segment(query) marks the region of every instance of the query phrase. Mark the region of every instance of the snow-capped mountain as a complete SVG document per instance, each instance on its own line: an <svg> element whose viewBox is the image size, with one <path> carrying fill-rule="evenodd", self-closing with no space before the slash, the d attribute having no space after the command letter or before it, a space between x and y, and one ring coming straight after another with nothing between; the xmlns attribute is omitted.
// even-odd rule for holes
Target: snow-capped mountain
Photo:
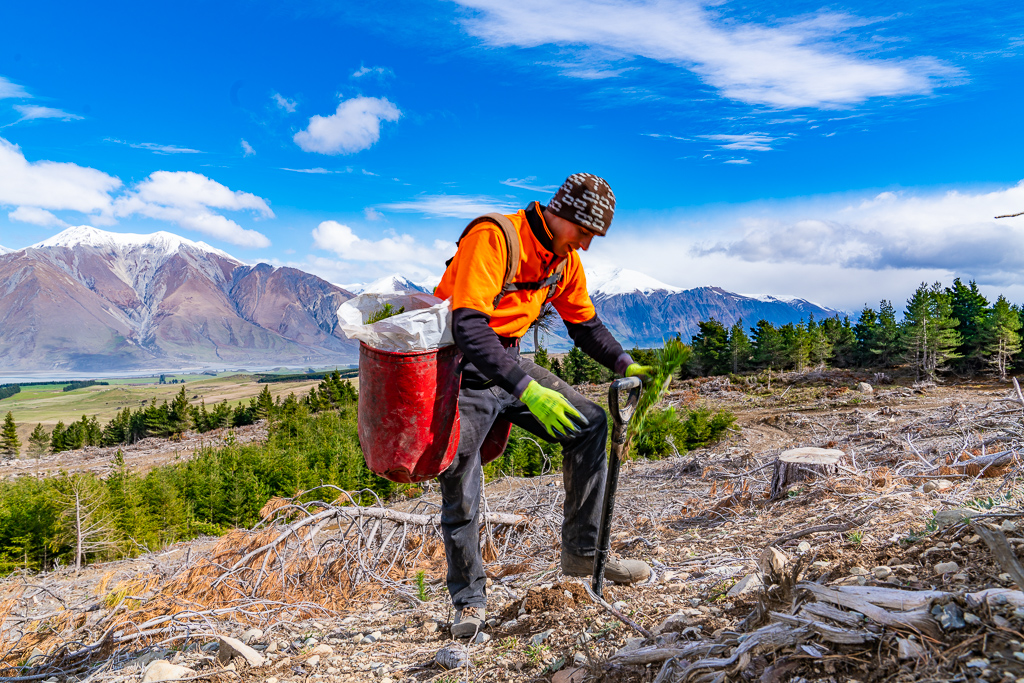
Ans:
<svg viewBox="0 0 1024 683"><path fill-rule="evenodd" d="M15 250L7 248L1 245L0 246L0 255L2 255L7 253L11 253Z"/></svg>
<svg viewBox="0 0 1024 683"><path fill-rule="evenodd" d="M354 294L362 294L366 293L385 294L415 292L431 293L432 289L415 283L401 275L396 273L365 284L359 283L338 286Z"/></svg>
<svg viewBox="0 0 1024 683"><path fill-rule="evenodd" d="M586 267L587 288L592 298L602 298L615 295L639 293L648 294L657 291L663 291L671 293L681 293L684 289L663 283L645 274L632 270L617 268Z"/></svg>
<svg viewBox="0 0 1024 683"><path fill-rule="evenodd" d="M231 364L346 363L354 361L358 349L337 330L336 310L352 294L317 277L292 268L275 268L267 264L250 266L213 247L164 232L148 235L116 234L81 225L25 249L0 256L0 281L8 285L0 293L0 370L46 370L61 369L91 371L111 369L193 367Z"/></svg>

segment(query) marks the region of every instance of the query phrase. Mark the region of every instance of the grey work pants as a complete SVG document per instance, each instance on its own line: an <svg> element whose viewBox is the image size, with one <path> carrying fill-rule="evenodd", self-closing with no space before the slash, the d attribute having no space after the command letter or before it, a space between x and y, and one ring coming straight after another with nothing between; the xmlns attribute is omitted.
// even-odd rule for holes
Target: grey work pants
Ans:
<svg viewBox="0 0 1024 683"><path fill-rule="evenodd" d="M454 605L457 609L486 606L485 578L479 537L481 485L480 447L494 422L501 417L547 441L553 440L523 403L499 387L470 389L463 386L459 396L461 435L457 454L450 467L438 477L442 494L441 523L448 567L447 585ZM519 366L543 386L560 392L590 422L571 437L557 439L563 445L564 520L562 528L562 546L568 552L585 556L594 555L606 477L607 416L602 407L584 397L555 375L525 358L517 357Z"/></svg>

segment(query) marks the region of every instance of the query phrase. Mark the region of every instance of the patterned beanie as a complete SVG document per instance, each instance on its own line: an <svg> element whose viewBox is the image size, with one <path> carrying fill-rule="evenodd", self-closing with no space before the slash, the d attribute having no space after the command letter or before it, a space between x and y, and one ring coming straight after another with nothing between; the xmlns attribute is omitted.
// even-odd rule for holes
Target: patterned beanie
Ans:
<svg viewBox="0 0 1024 683"><path fill-rule="evenodd" d="M569 176L557 191L547 207L553 214L580 226L598 235L605 235L611 223L615 206L615 197L608 183L600 177L585 173L577 173Z"/></svg>

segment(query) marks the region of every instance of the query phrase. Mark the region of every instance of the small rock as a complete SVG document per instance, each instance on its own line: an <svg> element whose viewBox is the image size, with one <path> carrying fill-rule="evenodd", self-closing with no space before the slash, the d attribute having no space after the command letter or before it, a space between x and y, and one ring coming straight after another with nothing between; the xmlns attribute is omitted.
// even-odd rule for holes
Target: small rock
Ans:
<svg viewBox="0 0 1024 683"><path fill-rule="evenodd" d="M266 652L269 654L275 653L278 649L278 642L273 640L272 639L267 647Z"/></svg>
<svg viewBox="0 0 1024 683"><path fill-rule="evenodd" d="M949 546L951 550L958 550L962 549L962 545L958 542L952 542Z"/></svg>
<svg viewBox="0 0 1024 683"><path fill-rule="evenodd" d="M428 633L434 633L438 631L440 626L438 620L431 619L423 623L423 629Z"/></svg>
<svg viewBox="0 0 1024 683"><path fill-rule="evenodd" d="M212 641L201 646L201 651L206 652L217 652L219 648L219 643Z"/></svg>
<svg viewBox="0 0 1024 683"><path fill-rule="evenodd" d="M546 639L552 635L554 631L553 629L549 629L542 632L538 633L531 637L530 644L534 646L537 646L543 643Z"/></svg>
<svg viewBox="0 0 1024 683"><path fill-rule="evenodd" d="M251 667L260 667L266 662L265 657L249 646L234 638L225 636L221 636L219 640L218 655L218 661L222 666L226 666L234 657L243 657Z"/></svg>
<svg viewBox="0 0 1024 683"><path fill-rule="evenodd" d="M369 606L369 610L374 612L381 611L385 607L384 603L377 602L379 603L373 603Z"/></svg>
<svg viewBox="0 0 1024 683"><path fill-rule="evenodd" d="M955 485L953 481L944 479L933 479L925 482L922 488L923 492L928 493L933 491L944 492L952 489Z"/></svg>
<svg viewBox="0 0 1024 683"><path fill-rule="evenodd" d="M669 583L677 577L676 573L671 571L667 571L661 575L660 579L662 583Z"/></svg>
<svg viewBox="0 0 1024 683"><path fill-rule="evenodd" d="M1004 520L1000 527L1001 530L1008 533L1012 533L1017 531L1017 525L1014 521L1010 520Z"/></svg>
<svg viewBox="0 0 1024 683"><path fill-rule="evenodd" d="M727 591L727 597L735 597L749 593L757 590L763 585L761 579L755 574L749 574L743 578Z"/></svg>
<svg viewBox="0 0 1024 683"><path fill-rule="evenodd" d="M891 568L887 566L877 566L872 569L872 572L876 579L883 580L889 578L893 573Z"/></svg>
<svg viewBox="0 0 1024 683"><path fill-rule="evenodd" d="M251 628L243 633L240 638L241 641L247 645L263 637L264 633L261 629L255 628Z"/></svg>
<svg viewBox="0 0 1024 683"><path fill-rule="evenodd" d="M851 576L866 576L869 574L868 570L863 567L859 566L855 566L850 568L849 572Z"/></svg>
<svg viewBox="0 0 1024 683"><path fill-rule="evenodd" d="M960 568L956 562L951 561L947 562L941 562L934 565L933 570L936 575L942 575L942 574L958 572Z"/></svg>
<svg viewBox="0 0 1024 683"><path fill-rule="evenodd" d="M962 583L968 581L968 575L964 573L958 573L951 576L951 580L955 582Z"/></svg>
<svg viewBox="0 0 1024 683"><path fill-rule="evenodd" d="M1024 608L1017 607L1019 608L1014 609L1013 614L1014 618L1020 620L1024 620Z"/></svg>
<svg viewBox="0 0 1024 683"><path fill-rule="evenodd" d="M627 608L628 604L623 601L617 601L612 604L612 607L615 609L621 611Z"/></svg>
<svg viewBox="0 0 1024 683"><path fill-rule="evenodd" d="M653 633L658 634L674 632L680 632L691 624L691 619L685 614L678 612L671 615L653 630Z"/></svg>
<svg viewBox="0 0 1024 683"><path fill-rule="evenodd" d="M375 643L377 639L373 634L368 634L361 638L357 643L361 645L366 645Z"/></svg>
<svg viewBox="0 0 1024 683"><path fill-rule="evenodd" d="M977 516L979 513L975 511L966 509L953 509L951 510L943 510L939 511L934 514L934 520L939 528L949 526Z"/></svg>
<svg viewBox="0 0 1024 683"><path fill-rule="evenodd" d="M1020 661L1024 661L1024 652L1020 652L1018 651L1013 653L1013 657L1018 660Z"/></svg>
<svg viewBox="0 0 1024 683"><path fill-rule="evenodd" d="M995 626L1002 629L1008 629L1010 626L1010 621L1000 615L996 614L992 616L992 621Z"/></svg>
<svg viewBox="0 0 1024 683"><path fill-rule="evenodd" d="M976 615L966 611L963 615L963 619L966 625L976 625L981 623L981 619Z"/></svg>
<svg viewBox="0 0 1024 683"><path fill-rule="evenodd" d="M266 679L264 683L279 683L279 679L275 677L270 677Z"/></svg>
<svg viewBox="0 0 1024 683"><path fill-rule="evenodd" d="M28 658L26 663L30 665L37 663L37 660L44 659L46 655L44 652L37 647L34 647L31 652Z"/></svg>
<svg viewBox="0 0 1024 683"><path fill-rule="evenodd" d="M623 647L616 652L617 655L627 653L639 649L646 642L644 638L628 638Z"/></svg>
<svg viewBox="0 0 1024 683"><path fill-rule="evenodd" d="M347 626L352 624L359 620L356 618L358 617L351 616L343 618L340 624L342 626Z"/></svg>
<svg viewBox="0 0 1024 683"><path fill-rule="evenodd" d="M319 640L314 637L308 637L302 644L304 648L310 648L314 647L319 644Z"/></svg>
<svg viewBox="0 0 1024 683"><path fill-rule="evenodd" d="M393 679L389 677L383 677L380 682L381 683L393 683Z"/></svg>
<svg viewBox="0 0 1024 683"><path fill-rule="evenodd" d="M788 555L773 546L768 546L761 554L758 560L758 567L763 574L770 577L780 576L789 561Z"/></svg>
<svg viewBox="0 0 1024 683"><path fill-rule="evenodd" d="M444 670L458 669L472 665L467 654L465 647L459 644L450 644L437 652L434 658L435 662L441 666Z"/></svg>
<svg viewBox="0 0 1024 683"><path fill-rule="evenodd" d="M941 627L945 630L951 630L964 628L966 624L963 613L960 607L954 603L949 603L941 608L941 612L939 616L939 622Z"/></svg>
<svg viewBox="0 0 1024 683"><path fill-rule="evenodd" d="M580 667L558 670L552 677L552 683L582 683L587 675L587 669Z"/></svg>
<svg viewBox="0 0 1024 683"><path fill-rule="evenodd" d="M326 669L326 673L329 675L336 675L341 672L339 668L331 666Z"/></svg>
<svg viewBox="0 0 1024 683"><path fill-rule="evenodd" d="M798 544L797 549L801 554L805 554L811 550L811 545L808 541L803 541Z"/></svg>
<svg viewBox="0 0 1024 683"><path fill-rule="evenodd" d="M857 391L862 393L873 394L873 387L869 383L863 382L859 382L857 386Z"/></svg>
<svg viewBox="0 0 1024 683"><path fill-rule="evenodd" d="M334 651L332 647L326 644L320 644L310 650L307 654L312 655L330 656L334 654Z"/></svg>
<svg viewBox="0 0 1024 683"><path fill-rule="evenodd" d="M581 666L587 664L587 659L586 655L582 652L576 652L573 656L573 664L576 666Z"/></svg>
<svg viewBox="0 0 1024 683"><path fill-rule="evenodd" d="M965 666L969 668L974 668L983 669L989 666L989 660L985 658L981 657L977 657L970 660L966 662Z"/></svg>
<svg viewBox="0 0 1024 683"><path fill-rule="evenodd" d="M142 683L154 683L158 681L172 681L190 677L196 674L194 670L183 666L173 665L169 661L160 659L153 662L147 667L143 676Z"/></svg>
<svg viewBox="0 0 1024 683"><path fill-rule="evenodd" d="M484 632L478 632L474 638L472 642L475 644L482 644L486 643L491 639L490 635Z"/></svg>
<svg viewBox="0 0 1024 683"><path fill-rule="evenodd" d="M1004 572L999 574L998 577L999 580L1006 583L1012 582L1013 580L1012 576L1008 573Z"/></svg>
<svg viewBox="0 0 1024 683"><path fill-rule="evenodd" d="M925 656L926 652L922 646L915 642L905 638L897 638L898 648L898 656L900 660L909 659L917 659Z"/></svg>
<svg viewBox="0 0 1024 683"><path fill-rule="evenodd" d="M321 659L321 655L314 655L309 657L305 660L305 664L312 668L318 667Z"/></svg>
<svg viewBox="0 0 1024 683"><path fill-rule="evenodd" d="M965 540L966 543L971 544L977 544L980 540L980 536L975 534L975 535L968 536Z"/></svg>

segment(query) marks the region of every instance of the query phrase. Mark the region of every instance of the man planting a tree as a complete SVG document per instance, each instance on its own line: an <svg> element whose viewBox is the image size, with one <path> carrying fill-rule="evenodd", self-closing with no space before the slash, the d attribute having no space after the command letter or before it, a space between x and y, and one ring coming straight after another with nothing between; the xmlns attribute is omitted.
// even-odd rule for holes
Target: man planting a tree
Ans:
<svg viewBox="0 0 1024 683"><path fill-rule="evenodd" d="M457 251L434 294L452 299L454 340L465 357L459 401L461 436L457 455L449 468L439 476L442 494L441 522L448 566L447 585L457 613L451 635L471 638L483 625L486 600L484 570L480 547L478 516L481 493L481 447L490 434L503 438L509 422L563 447L564 519L562 530L561 569L568 576L591 576L606 476L607 417L602 407L587 399L557 377L519 354L519 342L548 301L557 310L575 344L593 359L620 374L648 376L653 369L634 363L598 318L588 292L578 250L587 250L593 238L607 234L616 200L606 180L590 174L571 174L545 207L536 202L513 215L490 214L472 221L461 237ZM619 583L632 583L648 579L651 568L640 560L608 559L604 577Z"/></svg>

